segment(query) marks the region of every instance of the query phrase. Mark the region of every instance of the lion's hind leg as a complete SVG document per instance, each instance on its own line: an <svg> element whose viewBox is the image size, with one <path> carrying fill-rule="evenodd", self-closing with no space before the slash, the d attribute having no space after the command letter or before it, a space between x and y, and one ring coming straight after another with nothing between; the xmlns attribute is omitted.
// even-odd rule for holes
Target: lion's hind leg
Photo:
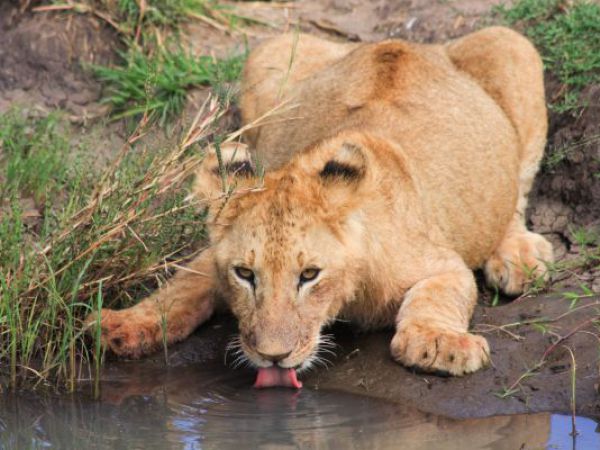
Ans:
<svg viewBox="0 0 600 450"><path fill-rule="evenodd" d="M553 261L552 245L542 236L527 230L524 217L527 204L527 198L544 152L547 129L547 116L544 93L542 62L538 53L528 40L514 31L501 27L490 27L449 43L446 47L446 52L457 68L470 76L498 103L512 123L520 140L519 194L515 213L503 238L485 265L484 269L488 283L501 289L508 295L519 295L534 281L548 278L547 264Z"/></svg>
<svg viewBox="0 0 600 450"><path fill-rule="evenodd" d="M547 281L549 277L547 265L553 262L553 252L552 245L544 237L539 234L527 231L520 216L514 218L507 232L502 241L485 264L484 271L488 284L499 288L508 295L518 295L525 291L528 287L540 280Z"/></svg>

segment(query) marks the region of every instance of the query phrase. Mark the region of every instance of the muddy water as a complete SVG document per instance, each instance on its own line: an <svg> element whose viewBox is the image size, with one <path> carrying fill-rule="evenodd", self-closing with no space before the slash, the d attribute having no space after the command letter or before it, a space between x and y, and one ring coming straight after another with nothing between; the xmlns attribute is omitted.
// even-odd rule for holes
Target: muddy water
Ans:
<svg viewBox="0 0 600 450"><path fill-rule="evenodd" d="M577 418L579 435L575 443L569 433L571 429L570 417L546 414L501 416L482 419L454 420L420 412L404 405L346 393L306 388L300 391L285 389L255 390L251 388L252 372L226 370L216 364L195 363L166 368L151 367L144 362L114 364L104 373L100 400L95 401L87 388L72 396L42 396L25 393L0 396L0 448L13 449L46 448L73 449L240 449L261 448L277 449L298 448L340 449L464 449L475 448L498 449L540 449L544 448L573 449L600 449L600 438L593 420Z"/></svg>
<svg viewBox="0 0 600 450"><path fill-rule="evenodd" d="M108 361L102 373L100 397L94 401L91 384L81 383L79 392L72 395L43 395L24 392L17 394L0 394L0 449L56 448L61 449L226 449L242 450L255 448L278 449L462 449L600 449L600 433L596 433L597 422L581 417L577 419L578 437L571 439L571 417L552 414L498 415L481 419L458 420L420 411L443 411L446 416L465 417L494 414L488 411L510 411L512 403L526 404L513 397L490 409L485 404L498 400L488 386L478 388L477 377L491 377L488 371L460 379L415 375L387 360L385 340L376 335L344 340L343 335L336 335L338 357L329 368L299 376L305 383L303 390L279 389L256 390L251 388L255 375L250 369L231 369L231 361L224 361L225 347L236 330L235 322L222 317L208 324L184 342L169 349L167 360L160 354L138 361ZM580 395L579 402L589 403L593 397ZM417 390L423 383L431 387L422 391ZM552 409L551 403L538 408ZM465 390L457 383L467 383ZM412 391L412 402L407 400Z"/></svg>

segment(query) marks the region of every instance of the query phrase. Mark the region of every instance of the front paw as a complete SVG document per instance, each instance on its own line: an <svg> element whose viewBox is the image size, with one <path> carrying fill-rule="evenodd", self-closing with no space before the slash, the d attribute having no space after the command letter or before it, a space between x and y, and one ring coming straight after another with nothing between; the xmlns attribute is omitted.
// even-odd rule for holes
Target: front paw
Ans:
<svg viewBox="0 0 600 450"><path fill-rule="evenodd" d="M138 358L156 350L162 341L162 330L160 318L154 311L134 307L119 311L102 308L100 321L96 313L90 314L85 321L90 330L90 334L95 335L98 322L100 326L100 339L103 347L109 349L117 355L132 358Z"/></svg>
<svg viewBox="0 0 600 450"><path fill-rule="evenodd" d="M490 355L488 343L483 337L471 334L444 330L424 325L411 325L399 328L391 342L391 353L395 360L406 366L415 366L427 372L443 371L457 376L476 371L490 363Z"/></svg>

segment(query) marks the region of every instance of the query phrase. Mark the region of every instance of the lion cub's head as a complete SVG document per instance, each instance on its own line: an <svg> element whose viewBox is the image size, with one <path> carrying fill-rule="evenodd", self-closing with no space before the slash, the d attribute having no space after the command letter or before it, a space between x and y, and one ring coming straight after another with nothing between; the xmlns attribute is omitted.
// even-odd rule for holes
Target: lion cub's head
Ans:
<svg viewBox="0 0 600 450"><path fill-rule="evenodd" d="M229 144L221 148L222 159L221 172L214 150L209 153L198 174L195 188L198 195L208 200L211 241L215 250L217 269L224 294L239 322L241 348L249 360L258 367L268 367L276 364L284 368L307 368L315 358L321 339L320 332L323 325L334 318L345 301L352 299L357 288L362 240L362 218L356 206L360 203L361 187L369 176L368 159L360 141L336 138L298 156L282 169L268 174L262 179L257 174L249 151L244 144Z"/></svg>

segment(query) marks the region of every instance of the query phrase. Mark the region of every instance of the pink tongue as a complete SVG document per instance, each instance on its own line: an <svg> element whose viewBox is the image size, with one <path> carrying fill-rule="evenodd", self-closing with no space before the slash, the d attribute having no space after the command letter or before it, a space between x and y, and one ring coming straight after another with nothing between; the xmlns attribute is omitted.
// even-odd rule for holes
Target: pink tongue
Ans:
<svg viewBox="0 0 600 450"><path fill-rule="evenodd" d="M285 387L292 387L298 389L302 388L302 383L297 378L296 370L292 368L286 369L273 366L268 368L259 368L254 386L256 388L264 388L280 386Z"/></svg>

